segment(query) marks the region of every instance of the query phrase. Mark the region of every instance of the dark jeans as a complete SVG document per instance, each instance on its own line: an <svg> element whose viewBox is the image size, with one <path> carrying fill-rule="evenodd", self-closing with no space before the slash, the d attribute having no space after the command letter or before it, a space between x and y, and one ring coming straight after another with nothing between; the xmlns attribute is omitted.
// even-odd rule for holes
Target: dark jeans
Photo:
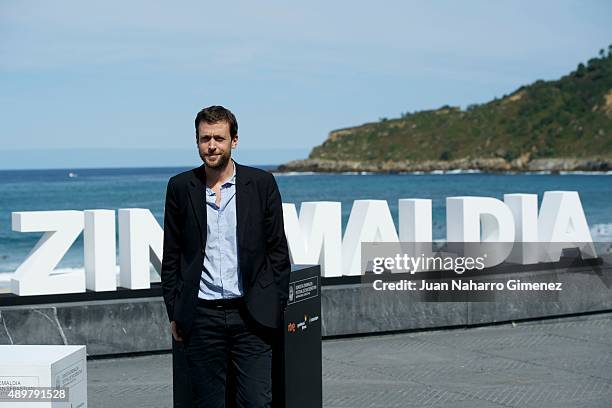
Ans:
<svg viewBox="0 0 612 408"><path fill-rule="evenodd" d="M234 386L235 392L227 396L231 403L227 406L233 406L231 399L235 399L235 406L241 408L262 408L271 406L272 394L271 384L272 346L273 337L270 331L260 326L250 317L243 304L219 307L203 306L200 302L197 307L192 329L183 341L192 384L196 407L217 408L226 408L226 399L228 379ZM228 374L234 377L228 378Z"/></svg>

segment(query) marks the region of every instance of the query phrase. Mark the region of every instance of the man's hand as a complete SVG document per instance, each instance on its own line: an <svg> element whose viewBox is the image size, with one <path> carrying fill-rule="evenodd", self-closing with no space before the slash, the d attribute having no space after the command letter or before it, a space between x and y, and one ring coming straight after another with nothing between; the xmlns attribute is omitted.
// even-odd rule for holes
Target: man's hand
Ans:
<svg viewBox="0 0 612 408"><path fill-rule="evenodd" d="M181 342L183 339L180 333L180 331L175 321L171 321L171 329L172 335L175 341Z"/></svg>

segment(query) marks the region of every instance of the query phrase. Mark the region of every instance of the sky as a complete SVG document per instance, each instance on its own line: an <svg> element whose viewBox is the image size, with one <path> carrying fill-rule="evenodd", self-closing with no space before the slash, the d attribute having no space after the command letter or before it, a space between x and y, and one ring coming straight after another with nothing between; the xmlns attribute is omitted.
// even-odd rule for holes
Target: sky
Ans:
<svg viewBox="0 0 612 408"><path fill-rule="evenodd" d="M179 2L106 0L102 2L4 0L0 2L0 168L114 167L200 164L195 148L194 117L205 106L220 104L234 111L240 125L237 158L246 164L275 164L306 157L311 148L323 142L330 131L419 110L434 109L447 104L460 107L485 102L540 79L549 80L565 75L612 43L612 1L384 1L376 3L361 1L288 1L226 2L187 1Z"/></svg>

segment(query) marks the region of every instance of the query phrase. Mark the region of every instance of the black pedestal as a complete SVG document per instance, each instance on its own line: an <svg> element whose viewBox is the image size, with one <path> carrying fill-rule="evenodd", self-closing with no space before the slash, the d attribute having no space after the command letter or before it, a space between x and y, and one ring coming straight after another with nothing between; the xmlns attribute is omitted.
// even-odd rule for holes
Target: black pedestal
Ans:
<svg viewBox="0 0 612 408"><path fill-rule="evenodd" d="M284 318L284 325L278 333L278 340L273 352L273 407L278 408L316 408L322 406L322 380L320 270L319 266L301 266L293 265L290 280L289 300ZM181 345L173 342L173 391L175 408L193 408L191 389L184 352ZM230 400L233 395L233 384L228 384L228 408L233 406Z"/></svg>

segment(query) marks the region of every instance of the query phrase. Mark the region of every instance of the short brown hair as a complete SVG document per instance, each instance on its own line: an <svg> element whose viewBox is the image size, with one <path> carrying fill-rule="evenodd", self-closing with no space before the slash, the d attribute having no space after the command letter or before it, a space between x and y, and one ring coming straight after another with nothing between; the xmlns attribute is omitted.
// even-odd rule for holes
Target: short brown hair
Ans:
<svg viewBox="0 0 612 408"><path fill-rule="evenodd" d="M230 135L232 138L236 136L238 131L238 126L237 121L233 113L228 109L222 106L214 105L202 109L197 115L195 119L195 123L196 139L198 136L198 127L201 122L212 124L221 122L225 122L229 124Z"/></svg>

